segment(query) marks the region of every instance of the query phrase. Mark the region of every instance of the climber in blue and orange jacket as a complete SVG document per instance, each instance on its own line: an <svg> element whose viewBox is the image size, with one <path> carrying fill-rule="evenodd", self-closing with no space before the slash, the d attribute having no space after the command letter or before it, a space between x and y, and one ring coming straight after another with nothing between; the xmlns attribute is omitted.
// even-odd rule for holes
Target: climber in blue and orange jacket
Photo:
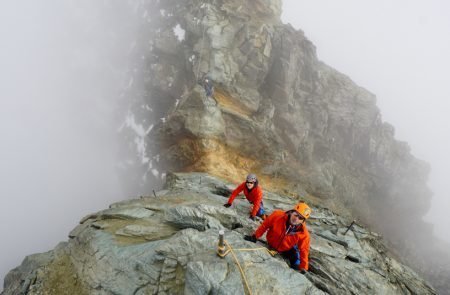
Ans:
<svg viewBox="0 0 450 295"><path fill-rule="evenodd" d="M251 237L247 235L243 238L249 241L255 242L267 231L266 239L269 247L279 252L282 256L290 261L290 267L303 273L305 273L308 269L308 259L310 244L310 236L307 228L305 222L310 217L311 211L310 207L304 202L300 202L291 210L285 212L280 210L276 210L272 214L268 216Z"/></svg>
<svg viewBox="0 0 450 295"><path fill-rule="evenodd" d="M255 220L255 216L260 216L263 220L266 216L262 201L263 197L263 193L262 189L258 184L257 178L255 174L250 174L246 177L246 181L242 183L234 190L229 198L228 202L223 205L227 208L231 206L234 200L239 193L243 191L246 198L249 202L253 204L252 209L250 213L250 219Z"/></svg>

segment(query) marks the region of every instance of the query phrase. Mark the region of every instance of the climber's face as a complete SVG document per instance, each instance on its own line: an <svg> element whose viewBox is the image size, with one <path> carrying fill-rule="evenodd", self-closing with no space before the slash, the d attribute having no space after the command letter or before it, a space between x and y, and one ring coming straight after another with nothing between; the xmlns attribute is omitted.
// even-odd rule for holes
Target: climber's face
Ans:
<svg viewBox="0 0 450 295"><path fill-rule="evenodd" d="M247 188L250 189L254 187L254 182L251 182L247 181L246 184Z"/></svg>
<svg viewBox="0 0 450 295"><path fill-rule="evenodd" d="M290 224L293 225L298 225L302 224L305 220L298 212L292 212L290 215Z"/></svg>

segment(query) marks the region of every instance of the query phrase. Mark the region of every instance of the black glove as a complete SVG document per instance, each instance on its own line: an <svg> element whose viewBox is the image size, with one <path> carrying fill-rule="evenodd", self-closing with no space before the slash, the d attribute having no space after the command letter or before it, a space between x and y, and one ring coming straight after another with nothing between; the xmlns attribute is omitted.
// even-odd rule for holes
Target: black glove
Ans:
<svg viewBox="0 0 450 295"><path fill-rule="evenodd" d="M256 243L257 239L255 236L256 235L250 235L252 236L248 235L244 235L244 240L250 241L254 243Z"/></svg>
<svg viewBox="0 0 450 295"><path fill-rule="evenodd" d="M227 203L223 205L224 207L228 208L232 205L228 203Z"/></svg>
<svg viewBox="0 0 450 295"><path fill-rule="evenodd" d="M251 216L250 214L249 218L254 221L255 221L255 216Z"/></svg>
<svg viewBox="0 0 450 295"><path fill-rule="evenodd" d="M306 274L307 271L305 269L301 269L298 271L302 274Z"/></svg>

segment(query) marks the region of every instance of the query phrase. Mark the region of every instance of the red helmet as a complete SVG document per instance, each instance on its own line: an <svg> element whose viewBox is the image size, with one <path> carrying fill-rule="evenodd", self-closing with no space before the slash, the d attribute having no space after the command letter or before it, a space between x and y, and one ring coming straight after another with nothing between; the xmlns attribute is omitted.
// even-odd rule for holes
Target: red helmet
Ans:
<svg viewBox="0 0 450 295"><path fill-rule="evenodd" d="M305 203L303 202L301 202L297 204L293 209L306 219L308 219L310 217L311 211L310 207Z"/></svg>

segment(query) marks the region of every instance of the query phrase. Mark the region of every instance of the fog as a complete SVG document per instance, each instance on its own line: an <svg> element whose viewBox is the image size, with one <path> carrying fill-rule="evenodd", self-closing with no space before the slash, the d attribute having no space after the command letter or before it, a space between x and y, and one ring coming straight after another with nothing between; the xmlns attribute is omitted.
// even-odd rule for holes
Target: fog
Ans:
<svg viewBox="0 0 450 295"><path fill-rule="evenodd" d="M442 0L419 1L403 0L394 1L386 0L375 1L345 0L341 1L323 0L310 1L302 0L284 0L282 17L283 21L303 30L305 34L316 46L319 59L347 75L354 81L376 95L383 120L393 125L396 130L396 139L409 142L413 155L431 164L431 170L429 185L434 193L429 213L425 216L425 220L434 224L435 232L437 236L450 242L450 200L448 192L448 170L450 166L450 76L448 72L450 68L450 2Z"/></svg>
<svg viewBox="0 0 450 295"><path fill-rule="evenodd" d="M120 1L103 2L99 1L12 1L0 1L0 136L1 140L0 151L0 291L7 271L19 265L26 255L51 250L60 241L67 240L67 235L84 215L106 208L110 204L127 196L127 192L122 190L116 175L117 131L119 122L115 111L119 103L120 91L126 76L126 63L130 46L136 32L128 5L119 6Z"/></svg>
<svg viewBox="0 0 450 295"><path fill-rule="evenodd" d="M116 174L117 132L120 126L116 111L120 103L120 93L127 78L127 64L131 47L138 30L132 8L125 0L104 1L78 0L16 1L0 1L0 181L0 278L4 278L8 271L19 264L26 255L50 250L60 241L67 240L67 234L83 216L107 207L111 203L131 195L120 184ZM435 224L437 235L450 240L448 211L450 204L446 191L446 171L450 164L449 115L449 76L445 71L450 68L450 31L449 5L444 1L364 1L284 0L283 20L305 31L307 37L317 46L319 58L349 76L358 84L376 94L384 120L394 125L398 139L409 142L414 155L432 164L430 184L435 193L430 212L425 219Z"/></svg>

